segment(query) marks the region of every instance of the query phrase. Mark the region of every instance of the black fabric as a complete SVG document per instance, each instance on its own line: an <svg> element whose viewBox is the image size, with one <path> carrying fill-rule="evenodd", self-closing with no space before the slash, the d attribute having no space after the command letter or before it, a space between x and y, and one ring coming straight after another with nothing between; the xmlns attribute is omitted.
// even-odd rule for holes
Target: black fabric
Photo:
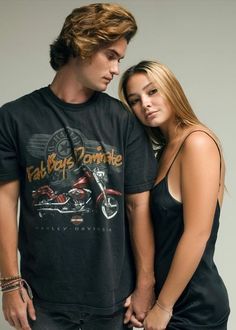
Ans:
<svg viewBox="0 0 236 330"><path fill-rule="evenodd" d="M35 321L29 320L30 326L32 330L130 330L134 329L129 327L123 323L124 317L124 311L118 311L110 315L98 315L86 313L81 313L79 309L73 312L69 310L59 311L53 311L38 307L36 304L35 307L37 318Z"/></svg>
<svg viewBox="0 0 236 330"><path fill-rule="evenodd" d="M212 330L226 330L228 317L230 312L227 292L224 284L218 272L213 259L219 225L220 209L219 203L217 202L211 234L200 262L192 278L174 306L173 315L167 328L169 330L197 330L201 329ZM168 171L166 176L157 184L151 189L151 211L153 219L156 248L155 263L156 289L156 295L158 296L165 281L169 271L174 254L184 229L183 214L183 205L172 197L168 189Z"/></svg>
<svg viewBox="0 0 236 330"><path fill-rule="evenodd" d="M95 93L88 102L81 104L69 104L62 101L53 94L48 86L2 106L0 113L0 181L20 179L21 203L19 231L19 247L21 255L21 267L22 275L32 287L35 299L38 303L43 302L49 308L63 308L63 304L69 304L72 310L78 307L82 310L97 314L112 313L122 306L124 300L134 287L134 273L129 242L127 222L125 219L124 194L136 193L148 190L152 187L156 170L156 164L151 147L142 127L131 113L126 110L120 102L104 93Z"/></svg>

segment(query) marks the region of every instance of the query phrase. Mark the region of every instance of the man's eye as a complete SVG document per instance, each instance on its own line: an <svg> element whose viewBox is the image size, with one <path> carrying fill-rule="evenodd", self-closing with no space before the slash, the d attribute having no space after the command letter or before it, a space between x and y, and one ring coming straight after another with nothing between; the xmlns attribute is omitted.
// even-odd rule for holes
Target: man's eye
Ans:
<svg viewBox="0 0 236 330"><path fill-rule="evenodd" d="M115 57L111 55L107 55L108 60L113 60L114 58Z"/></svg>
<svg viewBox="0 0 236 330"><path fill-rule="evenodd" d="M107 56L108 60L115 60L116 58L116 56L112 53L108 53Z"/></svg>

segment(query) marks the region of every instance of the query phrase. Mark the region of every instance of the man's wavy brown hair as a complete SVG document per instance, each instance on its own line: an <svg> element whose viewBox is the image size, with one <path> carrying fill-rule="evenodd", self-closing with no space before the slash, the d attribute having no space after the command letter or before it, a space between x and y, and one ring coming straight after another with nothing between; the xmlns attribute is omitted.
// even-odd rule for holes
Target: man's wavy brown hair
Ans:
<svg viewBox="0 0 236 330"><path fill-rule="evenodd" d="M131 13L119 5L118 4L104 3L96 3L74 9L70 15L66 19L60 34L58 38L50 46L50 63L53 69L57 71L68 62L69 58L79 56L83 59L86 59L92 56L97 50L110 44L118 40L123 37L129 42L131 38L135 35L137 28L135 19Z"/></svg>

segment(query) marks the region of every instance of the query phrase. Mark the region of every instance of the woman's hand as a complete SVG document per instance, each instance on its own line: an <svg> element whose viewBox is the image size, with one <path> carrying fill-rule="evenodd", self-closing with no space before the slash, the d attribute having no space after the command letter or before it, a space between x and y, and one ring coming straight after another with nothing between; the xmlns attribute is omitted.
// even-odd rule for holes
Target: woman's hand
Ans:
<svg viewBox="0 0 236 330"><path fill-rule="evenodd" d="M169 313L166 311L162 309L156 304L155 304L153 308L150 311L144 321L144 329L147 330L165 330L171 318L171 313Z"/></svg>

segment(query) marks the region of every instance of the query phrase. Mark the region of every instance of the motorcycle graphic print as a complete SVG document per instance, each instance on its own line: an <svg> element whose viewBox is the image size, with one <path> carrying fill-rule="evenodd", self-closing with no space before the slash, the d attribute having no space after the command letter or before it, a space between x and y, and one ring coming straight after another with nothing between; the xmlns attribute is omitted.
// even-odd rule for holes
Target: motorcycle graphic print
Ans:
<svg viewBox="0 0 236 330"><path fill-rule="evenodd" d="M115 217L119 210L119 197L122 196L121 192L108 186L108 179L107 172L108 164L115 171L119 172L122 164L122 156L118 153L114 147L105 145L93 140L89 140L77 130L66 128L56 132L51 138L46 140L47 136L40 136L41 141L44 140L45 151L42 146L36 150L37 157L41 159L39 166L29 166L27 169L28 180L31 182L44 180L47 184L43 184L32 191L32 200L33 206L41 219L48 219L48 216L69 215L72 223L75 225L81 224L85 219L85 215L99 212L105 219L109 220ZM28 150L35 154L34 143L39 147L38 136L34 136L31 140L28 146ZM42 158L46 159L43 162Z"/></svg>
<svg viewBox="0 0 236 330"><path fill-rule="evenodd" d="M105 173L96 168L92 170L87 166L83 165L80 170L83 172L83 175L78 177L71 187L67 191L63 192L56 191L48 185L42 186L32 193L34 206L37 210L40 217L43 218L47 213L54 214L60 213L61 214L72 214L71 223L77 224L83 221L83 215L86 213L90 213L97 209L101 210L106 219L112 219L117 214L119 207L116 197L121 195L121 193L115 190L106 188L104 179ZM95 195L95 209L94 207L93 195Z"/></svg>

